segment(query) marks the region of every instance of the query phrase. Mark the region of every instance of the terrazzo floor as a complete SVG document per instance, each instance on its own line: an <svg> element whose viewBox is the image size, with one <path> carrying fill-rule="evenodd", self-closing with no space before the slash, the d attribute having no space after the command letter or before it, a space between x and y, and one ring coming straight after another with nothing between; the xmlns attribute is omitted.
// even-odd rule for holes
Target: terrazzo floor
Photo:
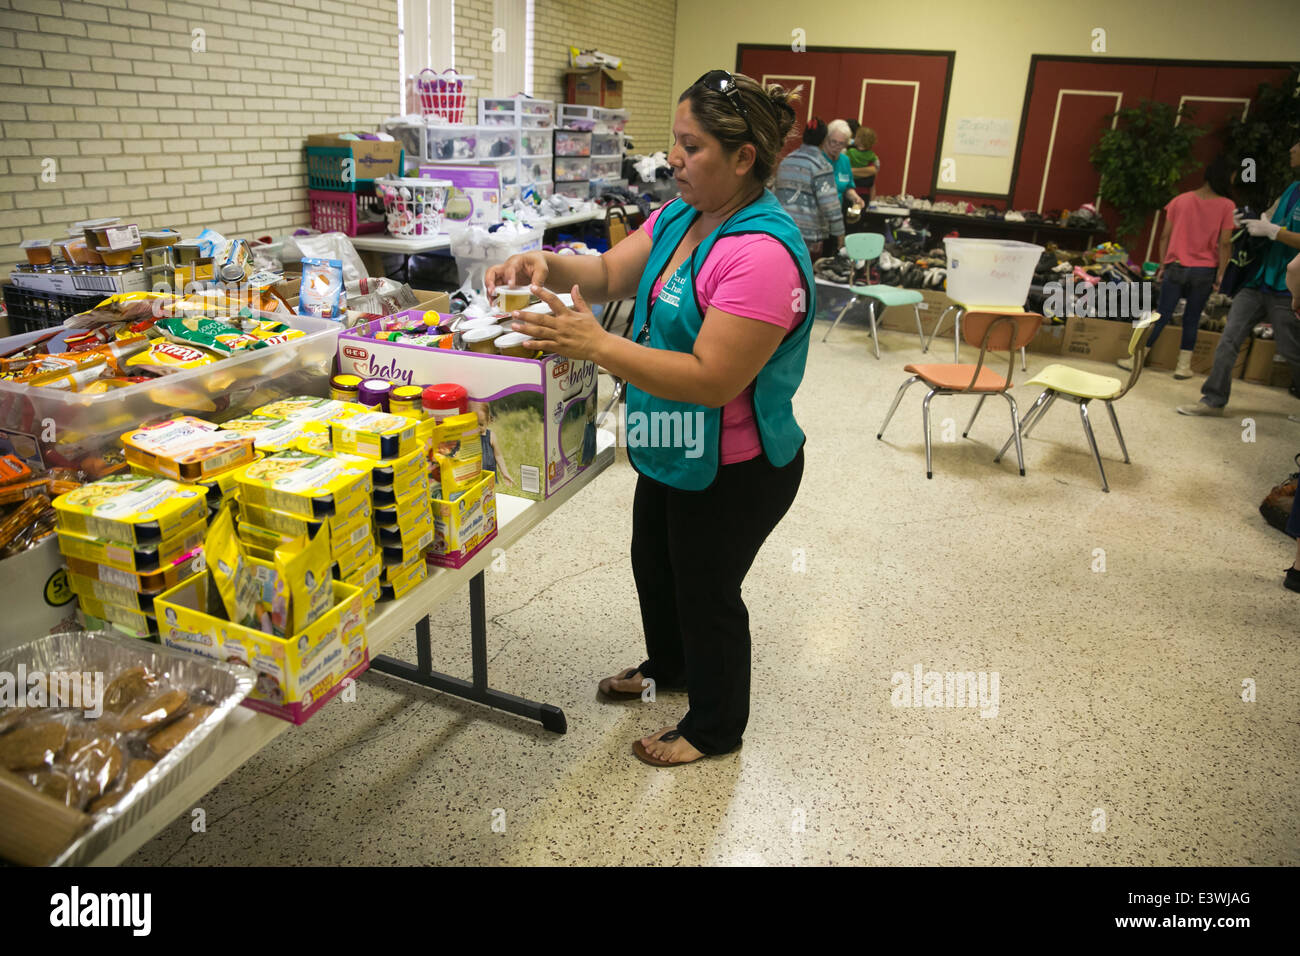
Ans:
<svg viewBox="0 0 1300 956"><path fill-rule="evenodd" d="M960 439L972 399L934 400L934 480L925 480L918 388L908 393L882 443L874 437L907 363L921 357L914 335L884 331L878 362L864 330L847 319L824 345L819 321L796 411L809 439L800 498L761 551L744 589L753 629L752 709L743 751L670 771L643 766L629 753L632 739L677 721L687 701L678 693L617 706L597 700L596 681L643 658L628 551L634 473L623 458L506 554L505 569L487 572L488 640L492 686L563 707L570 731L558 737L527 721L367 673L353 703L338 701L276 740L202 800L208 830L196 835L183 816L130 859L132 865L473 864L1110 864L1300 864L1300 722L1300 597L1280 584L1295 544L1261 520L1256 507L1300 447L1299 402L1284 391L1236 382L1226 419L1182 418L1172 406L1196 399L1200 382L1149 371L1117 408L1134 463L1125 466L1104 413L1094 419L1112 490L1103 495L1074 407L1059 403L1026 443L1027 478L991 458L1010 432L1006 405L987 404L969 439ZM997 674L997 708L899 706L892 676L915 669ZM466 594L434 613L434 668L469 676L469 619ZM1012 393L1026 410L1038 390L1018 385ZM414 661L414 635L393 654ZM1059 358L1030 355L1030 373ZM1243 418L1254 419L1254 442L1243 441Z"/></svg>

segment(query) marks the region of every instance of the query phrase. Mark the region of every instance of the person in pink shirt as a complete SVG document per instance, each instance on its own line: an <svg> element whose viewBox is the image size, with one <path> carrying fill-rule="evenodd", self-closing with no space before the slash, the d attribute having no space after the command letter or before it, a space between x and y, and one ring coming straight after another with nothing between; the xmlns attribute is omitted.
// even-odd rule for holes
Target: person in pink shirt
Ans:
<svg viewBox="0 0 1300 956"><path fill-rule="evenodd" d="M1180 299L1186 302L1182 319L1182 337L1174 377L1182 380L1192 376L1190 364L1202 311L1210 295L1218 289L1231 254L1235 204L1231 197L1231 181L1226 158L1221 155L1207 166L1201 187L1178 194L1164 206L1166 219L1160 242L1160 268L1156 276L1160 286L1157 308L1158 317L1147 344L1149 351L1169 321ZM1131 371L1131 359L1124 358L1117 364Z"/></svg>

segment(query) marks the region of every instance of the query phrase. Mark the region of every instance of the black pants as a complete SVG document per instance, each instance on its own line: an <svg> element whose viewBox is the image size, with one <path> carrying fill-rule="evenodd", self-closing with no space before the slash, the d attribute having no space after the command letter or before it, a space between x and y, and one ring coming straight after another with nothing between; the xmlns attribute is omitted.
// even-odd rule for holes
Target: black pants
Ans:
<svg viewBox="0 0 1300 956"><path fill-rule="evenodd" d="M739 745L749 716L751 649L748 612L741 596L742 583L761 546L794 501L803 473L804 455L802 448L793 461L778 470L763 455L746 462L721 466L715 483L703 492L679 491L640 475L635 492L631 557L638 592L648 657L639 669L663 688L687 687L690 709L677 726L689 743L704 754L724 754Z"/></svg>

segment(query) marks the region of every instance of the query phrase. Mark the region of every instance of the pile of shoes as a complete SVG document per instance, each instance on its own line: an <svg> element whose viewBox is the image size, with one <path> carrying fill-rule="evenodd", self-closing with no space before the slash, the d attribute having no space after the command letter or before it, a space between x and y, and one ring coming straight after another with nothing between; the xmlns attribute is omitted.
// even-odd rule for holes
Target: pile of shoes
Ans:
<svg viewBox="0 0 1300 956"><path fill-rule="evenodd" d="M830 282L841 284L848 284L853 280L855 269L855 262L850 258L842 254L831 257L818 258L813 265L813 270L815 278Z"/></svg>

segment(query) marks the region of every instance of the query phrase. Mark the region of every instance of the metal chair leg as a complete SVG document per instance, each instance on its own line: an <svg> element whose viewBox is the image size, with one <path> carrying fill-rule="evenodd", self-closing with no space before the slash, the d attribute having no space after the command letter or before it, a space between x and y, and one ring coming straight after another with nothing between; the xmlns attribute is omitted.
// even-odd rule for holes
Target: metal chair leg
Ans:
<svg viewBox="0 0 1300 956"><path fill-rule="evenodd" d="M930 402L937 390L932 388L925 396L922 407L923 417L923 425L925 444L926 470L927 479L931 479L933 474L932 467L932 453L930 419Z"/></svg>
<svg viewBox="0 0 1300 956"><path fill-rule="evenodd" d="M922 345L922 353L927 352L949 312L957 307L949 305L941 314L930 334L929 338L924 341Z"/></svg>
<svg viewBox="0 0 1300 956"><path fill-rule="evenodd" d="M987 393L981 395L972 415L962 435L963 439L967 437L987 397Z"/></svg>
<svg viewBox="0 0 1300 956"><path fill-rule="evenodd" d="M1020 475L1025 476L1025 466L1023 452L1021 429L1017 405L1014 399L1007 391L999 393L1009 401L1013 426L1013 437L1015 441Z"/></svg>
<svg viewBox="0 0 1300 956"><path fill-rule="evenodd" d="M954 321L954 363L960 363L960 358L959 349L961 340L960 325L962 316L965 310L961 307L957 307L955 312Z"/></svg>
<svg viewBox="0 0 1300 956"><path fill-rule="evenodd" d="M825 342L831 333L838 324L846 312L858 301L858 297L852 296L841 310L824 336L822 341Z"/></svg>
<svg viewBox="0 0 1300 956"><path fill-rule="evenodd" d="M1088 441L1098 467L1102 483L1102 491L1108 493L1109 489L1101 458L1092 428L1087 410L1088 401L1081 401L1079 405L1081 418Z"/></svg>
<svg viewBox="0 0 1300 956"><path fill-rule="evenodd" d="M882 439L883 433L887 427L900 402L904 392L913 384L921 379L915 375L905 381L899 388L877 435L878 440Z"/></svg>
<svg viewBox="0 0 1300 956"><path fill-rule="evenodd" d="M1027 437L1029 432L1046 411L1054 399L1055 394L1049 389L1045 389L1038 397L1026 415L1020 422L1020 431L1022 438ZM1002 457L1015 440L1015 436L1010 435L995 457L994 462L1000 462Z"/></svg>
<svg viewBox="0 0 1300 956"><path fill-rule="evenodd" d="M1027 372L1026 357L1026 352L1025 347L1022 346L1020 350L1021 357L1022 363L1022 372Z"/></svg>
<svg viewBox="0 0 1300 956"><path fill-rule="evenodd" d="M881 356L879 347L876 317L876 301L873 299L869 301L869 311L870 329L872 338L875 357L879 360Z"/></svg>
<svg viewBox="0 0 1300 956"><path fill-rule="evenodd" d="M614 388L608 405L598 418L596 422L596 427L599 428L603 426L605 420L611 412L617 405L620 400L625 389L625 380L618 378L614 378Z"/></svg>
<svg viewBox="0 0 1300 956"><path fill-rule="evenodd" d="M914 312L918 333L918 338L923 350L925 349L925 341L920 314L919 303L914 304Z"/></svg>
<svg viewBox="0 0 1300 956"><path fill-rule="evenodd" d="M1131 463L1118 421L1111 401L1107 400L1105 403L1113 426L1123 454L1125 463Z"/></svg>

